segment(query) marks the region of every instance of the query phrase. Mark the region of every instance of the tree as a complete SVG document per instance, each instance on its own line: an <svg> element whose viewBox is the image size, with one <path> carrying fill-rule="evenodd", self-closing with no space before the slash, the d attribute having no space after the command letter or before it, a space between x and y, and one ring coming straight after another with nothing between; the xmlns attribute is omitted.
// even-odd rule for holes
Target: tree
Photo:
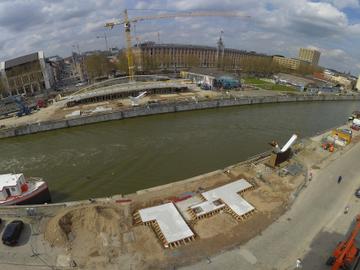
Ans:
<svg viewBox="0 0 360 270"><path fill-rule="evenodd" d="M120 53L117 58L116 68L123 73L129 74L128 73L128 61L126 53L124 51Z"/></svg>
<svg viewBox="0 0 360 270"><path fill-rule="evenodd" d="M115 68L115 65L108 60L107 57L101 54L94 54L96 55L92 55L85 57L84 62L89 79L93 80L98 77L110 75Z"/></svg>
<svg viewBox="0 0 360 270"><path fill-rule="evenodd" d="M234 67L233 62L233 58L231 56L227 56L225 55L220 63L219 63L221 68L225 70L232 69Z"/></svg>
<svg viewBox="0 0 360 270"><path fill-rule="evenodd" d="M184 61L186 66L191 67L199 67L200 65L200 58L196 55L189 55L185 57Z"/></svg>
<svg viewBox="0 0 360 270"><path fill-rule="evenodd" d="M268 76L278 72L283 71L282 70L281 66L273 61L271 57L265 56L252 55L248 56L249 55L242 57L239 64L243 72L251 74L254 74L264 76Z"/></svg>
<svg viewBox="0 0 360 270"><path fill-rule="evenodd" d="M0 95L4 96L7 95L5 85L1 78L0 79Z"/></svg>
<svg viewBox="0 0 360 270"><path fill-rule="evenodd" d="M319 72L323 70L321 67L312 65L310 64L301 63L299 66L299 68L294 72L296 73L304 76L305 75L311 75L315 72Z"/></svg>
<svg viewBox="0 0 360 270"><path fill-rule="evenodd" d="M158 58L150 55L144 55L142 56L142 60L143 70L145 71L149 71L157 69L160 67L160 62Z"/></svg>

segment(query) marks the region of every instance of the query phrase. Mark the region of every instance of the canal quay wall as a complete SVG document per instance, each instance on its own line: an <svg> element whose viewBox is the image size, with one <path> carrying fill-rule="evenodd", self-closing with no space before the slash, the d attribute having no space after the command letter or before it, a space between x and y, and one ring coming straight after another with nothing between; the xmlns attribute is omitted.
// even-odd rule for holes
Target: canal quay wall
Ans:
<svg viewBox="0 0 360 270"><path fill-rule="evenodd" d="M295 102L328 101L353 101L360 100L360 95L352 96L330 96L324 95L322 96L265 96L232 98L227 98L212 100L208 100L166 103L151 104L142 106L135 107L124 110L107 113L86 116L82 116L75 118L35 123L9 128L4 128L0 130L0 138L14 137L59 129L79 126L101 122L124 119L143 116L197 110L216 108L235 106L272 103Z"/></svg>

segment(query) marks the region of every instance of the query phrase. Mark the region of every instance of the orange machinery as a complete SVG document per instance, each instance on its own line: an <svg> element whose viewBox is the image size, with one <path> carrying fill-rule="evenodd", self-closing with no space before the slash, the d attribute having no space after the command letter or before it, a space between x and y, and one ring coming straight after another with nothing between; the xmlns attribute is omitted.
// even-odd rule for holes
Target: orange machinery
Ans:
<svg viewBox="0 0 360 270"><path fill-rule="evenodd" d="M331 257L327 260L326 265L332 265L332 270L349 269L349 270L353 269L357 269L357 266L360 258L359 249L356 245L356 238L360 231L360 215L357 215L356 222L355 226L347 240L339 243L333 253Z"/></svg>
<svg viewBox="0 0 360 270"><path fill-rule="evenodd" d="M330 143L324 143L323 142L322 147L324 150L328 150L330 152L334 152L334 144Z"/></svg>

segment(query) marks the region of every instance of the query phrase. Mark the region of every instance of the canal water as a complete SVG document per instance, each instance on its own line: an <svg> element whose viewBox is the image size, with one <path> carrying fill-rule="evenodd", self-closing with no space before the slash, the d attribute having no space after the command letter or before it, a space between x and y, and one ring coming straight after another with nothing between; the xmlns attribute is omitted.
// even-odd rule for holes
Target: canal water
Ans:
<svg viewBox="0 0 360 270"><path fill-rule="evenodd" d="M0 140L0 173L22 172L27 176L40 176L47 180L52 194L53 200L57 202L107 196L114 194L126 194L138 190L187 178L218 169L238 162L258 153L269 150L268 142L274 139L283 144L294 132L303 137L314 135L319 132L344 123L353 110L359 110L360 102L342 101L340 102L317 102L255 105L187 112L137 118L103 123Z"/></svg>

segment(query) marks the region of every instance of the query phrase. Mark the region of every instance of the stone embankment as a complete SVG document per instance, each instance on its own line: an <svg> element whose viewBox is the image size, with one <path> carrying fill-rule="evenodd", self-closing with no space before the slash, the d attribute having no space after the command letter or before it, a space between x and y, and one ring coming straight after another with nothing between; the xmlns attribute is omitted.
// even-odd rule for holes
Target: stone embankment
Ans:
<svg viewBox="0 0 360 270"><path fill-rule="evenodd" d="M124 110L87 116L83 116L76 118L42 122L7 128L0 129L0 138L12 137L36 133L58 129L78 126L101 122L115 120L119 120L134 117L178 112L196 110L216 108L235 106L257 104L273 103L294 102L329 101L351 101L360 100L360 96L332 96L328 95L318 96L265 96L218 99L214 100L178 102L152 104L135 107Z"/></svg>

